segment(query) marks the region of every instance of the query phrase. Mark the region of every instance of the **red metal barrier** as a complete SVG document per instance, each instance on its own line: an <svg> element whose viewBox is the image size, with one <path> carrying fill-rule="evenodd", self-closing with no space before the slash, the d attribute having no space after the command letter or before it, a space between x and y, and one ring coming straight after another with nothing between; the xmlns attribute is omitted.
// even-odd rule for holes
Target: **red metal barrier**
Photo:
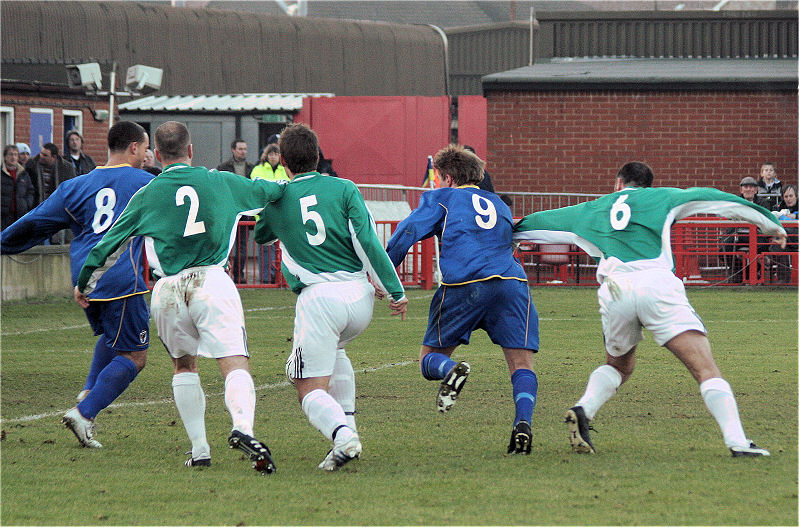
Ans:
<svg viewBox="0 0 800 528"><path fill-rule="evenodd" d="M771 244L767 235L758 235L756 227L750 224L717 219L713 217L685 219L675 224L671 232L671 240L677 276L683 279L687 285L755 285L798 286L798 223L794 221L782 222L788 233L787 248L783 249ZM522 244L517 254L525 268L531 285L584 285L597 286L595 275L597 266L591 258L574 245Z"/></svg>

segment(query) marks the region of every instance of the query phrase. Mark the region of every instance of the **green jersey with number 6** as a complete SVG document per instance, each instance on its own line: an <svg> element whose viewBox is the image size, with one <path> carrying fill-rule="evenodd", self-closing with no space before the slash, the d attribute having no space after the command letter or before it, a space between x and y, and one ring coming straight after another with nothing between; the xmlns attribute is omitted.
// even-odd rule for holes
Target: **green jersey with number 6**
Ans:
<svg viewBox="0 0 800 528"><path fill-rule="evenodd" d="M368 272L374 281L395 300L404 298L404 290L397 274L377 235L374 221L356 185L348 180L311 172L297 175L287 186L283 199L267 205L256 225L255 240L259 243L269 243L279 238L282 252L282 271L291 289L298 294L305 286L318 283L365 279Z"/></svg>
<svg viewBox="0 0 800 528"><path fill-rule="evenodd" d="M593 201L559 209L537 212L523 218L514 228L514 241L526 240L541 243L569 243L577 245L600 262L597 272L599 281L613 271L634 271L650 269L675 269L670 244L670 228L675 221L696 214L715 214L739 221L745 221L756 225L767 235L785 234L783 227L767 209L734 195L710 188L645 188L629 187Z"/></svg>
<svg viewBox="0 0 800 528"><path fill-rule="evenodd" d="M141 235L145 237L145 246L148 263L158 276L169 276L191 267L215 265L224 266L234 242L238 220L243 215L253 215L262 210L267 203L282 197L285 185L263 180L250 180L232 173L177 163L165 167L162 173L134 194L124 211L98 244L89 252L78 279L78 288L86 294L109 265L106 261L131 237Z"/></svg>

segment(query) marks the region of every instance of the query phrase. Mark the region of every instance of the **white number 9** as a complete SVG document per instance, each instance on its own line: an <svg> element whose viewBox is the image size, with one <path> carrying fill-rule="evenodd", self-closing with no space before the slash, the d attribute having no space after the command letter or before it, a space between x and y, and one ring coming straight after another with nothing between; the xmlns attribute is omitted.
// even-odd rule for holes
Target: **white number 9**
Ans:
<svg viewBox="0 0 800 528"><path fill-rule="evenodd" d="M487 230L491 229L496 225L497 219L497 214L494 205L488 200L476 194L472 194L472 200L473 206L478 215L475 216L475 220L478 226Z"/></svg>

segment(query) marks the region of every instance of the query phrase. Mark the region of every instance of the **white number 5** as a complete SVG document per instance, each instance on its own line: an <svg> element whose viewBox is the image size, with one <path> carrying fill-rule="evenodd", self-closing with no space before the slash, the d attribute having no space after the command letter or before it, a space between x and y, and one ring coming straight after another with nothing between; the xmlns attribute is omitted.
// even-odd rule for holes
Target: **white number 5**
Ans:
<svg viewBox="0 0 800 528"><path fill-rule="evenodd" d="M303 223L305 224L310 221L314 223L316 227L317 233L313 235L307 232L306 235L310 245L315 246L321 245L326 239L326 229L322 217L318 212L309 210L309 208L317 204L317 199L315 195L302 197L299 201L301 206L301 212Z"/></svg>
<svg viewBox="0 0 800 528"><path fill-rule="evenodd" d="M629 222L631 217L631 210L629 205L625 203L629 195L626 194L619 197L610 210L610 222L612 227L616 230L621 230L625 229Z"/></svg>
<svg viewBox="0 0 800 528"><path fill-rule="evenodd" d="M190 203L188 216L183 236L185 237L206 232L204 221L196 221L199 205L199 198L195 189L190 186L181 186L176 193L176 206L182 206L188 197Z"/></svg>

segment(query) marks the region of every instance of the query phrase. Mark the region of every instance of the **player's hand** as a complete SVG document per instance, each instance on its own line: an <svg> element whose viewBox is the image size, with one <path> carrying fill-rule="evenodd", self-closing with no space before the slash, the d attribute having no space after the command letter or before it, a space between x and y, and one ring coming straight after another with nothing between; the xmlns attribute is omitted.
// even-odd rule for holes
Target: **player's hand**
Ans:
<svg viewBox="0 0 800 528"><path fill-rule="evenodd" d="M772 242L776 244L780 244L781 248L785 250L787 238L786 235L777 235L773 237L772 238Z"/></svg>
<svg viewBox="0 0 800 528"><path fill-rule="evenodd" d="M74 296L76 303L84 309L89 307L89 300L87 296L79 291L77 284L74 289Z"/></svg>
<svg viewBox="0 0 800 528"><path fill-rule="evenodd" d="M373 287L375 291L375 296L380 300L384 299L385 295L383 291L378 285L372 278L369 274L367 274L367 278L369 282Z"/></svg>
<svg viewBox="0 0 800 528"><path fill-rule="evenodd" d="M406 315L407 309L408 300L405 296L401 300L395 301L390 299L389 304L390 310L392 310L391 315L393 316L400 315L402 320L404 320Z"/></svg>

